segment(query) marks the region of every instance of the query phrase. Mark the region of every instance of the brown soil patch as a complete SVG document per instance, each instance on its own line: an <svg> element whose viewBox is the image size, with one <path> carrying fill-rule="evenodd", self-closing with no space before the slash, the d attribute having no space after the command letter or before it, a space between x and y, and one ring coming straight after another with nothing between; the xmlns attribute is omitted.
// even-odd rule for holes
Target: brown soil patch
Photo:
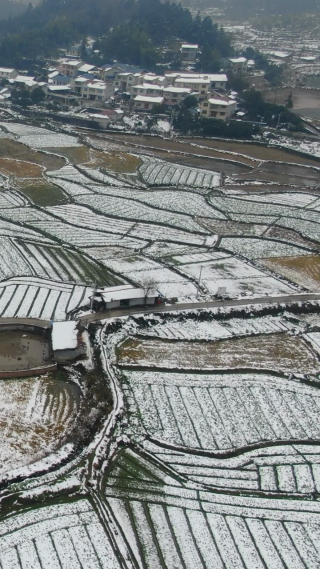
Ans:
<svg viewBox="0 0 320 569"><path fill-rule="evenodd" d="M307 373L313 373L320 369L320 365L316 356L306 343L300 337L293 337L286 334L271 334L211 342L184 342L178 341L172 342L151 339L145 340L129 339L124 342L119 349L118 358L118 363L124 365L153 366L173 368L195 368L199 369L218 368L252 368Z"/></svg>
<svg viewBox="0 0 320 569"><path fill-rule="evenodd" d="M260 262L273 271L308 289L318 292L320 285L320 256L316 255L312 255L310 256L304 256L294 257L261 259Z"/></svg>
<svg viewBox="0 0 320 569"><path fill-rule="evenodd" d="M107 152L91 149L85 146L69 148L56 148L51 150L65 157L73 164L80 164L89 167L104 167L120 173L134 173L141 164L141 160L129 153L123 152Z"/></svg>
<svg viewBox="0 0 320 569"><path fill-rule="evenodd" d="M20 178L42 178L42 168L38 164L34 164L29 162L19 161L11 159L0 158L0 171L10 175L14 175Z"/></svg>
<svg viewBox="0 0 320 569"><path fill-rule="evenodd" d="M11 158L42 165L48 170L53 170L61 168L65 165L64 159L56 156L37 151L32 150L23 144L12 139L0 138L0 158Z"/></svg>
<svg viewBox="0 0 320 569"><path fill-rule="evenodd" d="M0 371L10 371L23 370L44 365L51 361L49 344L45 337L41 335L30 333L24 333L20 331L0 331Z"/></svg>
<svg viewBox="0 0 320 569"><path fill-rule="evenodd" d="M258 161L263 160L284 162L315 166L320 165L320 160L317 161L282 150L261 145L242 142L234 142L197 138L172 140L157 138L157 137L121 135L114 134L110 135L105 134L98 139L119 143L124 142L129 144L141 146L141 152L145 146L157 149L169 150L217 158L223 158L244 163L252 166L256 166ZM238 156L230 153L237 153L243 156ZM203 147L192 146L194 144Z"/></svg>
<svg viewBox="0 0 320 569"><path fill-rule="evenodd" d="M212 342L168 342L164 340L139 340L130 338L123 343L119 349L118 358L118 363L123 365L154 366L173 368L198 368L202 369L211 368L252 368L307 373L313 373L320 368L319 362L316 356L306 343L301 338L284 334L269 334Z"/></svg>
<svg viewBox="0 0 320 569"><path fill-rule="evenodd" d="M319 247L314 243L306 238L304 238L297 233L293 230L282 228L277 226L273 226L266 232L265 237L278 239L311 248L319 251Z"/></svg>

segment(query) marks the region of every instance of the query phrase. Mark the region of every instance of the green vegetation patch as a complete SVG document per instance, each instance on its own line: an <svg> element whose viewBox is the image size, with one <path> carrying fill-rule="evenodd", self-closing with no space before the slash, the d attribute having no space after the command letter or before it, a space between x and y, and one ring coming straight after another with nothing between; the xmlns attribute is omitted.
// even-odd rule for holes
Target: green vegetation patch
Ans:
<svg viewBox="0 0 320 569"><path fill-rule="evenodd" d="M67 196L64 193L61 189L48 183L34 181L30 184L19 184L18 189L28 198L36 205L45 207L46 206L51 206L58 205L68 200Z"/></svg>

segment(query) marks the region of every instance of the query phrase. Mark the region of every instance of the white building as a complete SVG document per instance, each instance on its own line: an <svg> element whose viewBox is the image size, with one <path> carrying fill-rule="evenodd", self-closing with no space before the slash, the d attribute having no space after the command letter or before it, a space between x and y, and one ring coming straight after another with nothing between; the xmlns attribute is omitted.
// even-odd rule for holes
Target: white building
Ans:
<svg viewBox="0 0 320 569"><path fill-rule="evenodd" d="M200 78L196 77L179 77L174 81L174 86L184 88L191 89L191 90L199 92L199 95L205 97L209 90L211 84L209 79Z"/></svg>
<svg viewBox="0 0 320 569"><path fill-rule="evenodd" d="M199 46L195 44L182 44L180 51L181 53L181 58L183 62L188 63L194 63L196 60L197 53L199 48Z"/></svg>
<svg viewBox="0 0 320 569"><path fill-rule="evenodd" d="M226 120L234 114L236 110L236 101L232 99L225 97L219 97L218 94L214 94L211 98L200 101L200 111L202 116L208 118L214 118L222 120Z"/></svg>
<svg viewBox="0 0 320 569"><path fill-rule="evenodd" d="M169 107L173 107L176 105L180 105L181 103L188 95L193 94L192 90L187 88L170 86L163 89L164 105L168 106Z"/></svg>
<svg viewBox="0 0 320 569"><path fill-rule="evenodd" d="M247 68L248 62L246 58L242 57L237 57L239 58L231 58L227 61L229 61L229 65L232 72L237 75L240 75L247 72Z"/></svg>
<svg viewBox="0 0 320 569"><path fill-rule="evenodd" d="M95 299L98 304L101 303L105 309L114 309L122 307L127 307L143 305L145 304L149 306L157 304L159 297L159 293L156 291L150 291L146 293L143 288L134 288L130 285L122 285L114 287L109 287L104 289L100 289L95 292Z"/></svg>
<svg viewBox="0 0 320 569"><path fill-rule="evenodd" d="M140 84L136 85L133 85L131 88L130 92L131 92L133 96L140 95L152 97L153 96L158 97L162 96L163 92L163 87L159 87L158 85L146 84L138 85Z"/></svg>
<svg viewBox="0 0 320 569"><path fill-rule="evenodd" d="M69 76L71 77L75 76L77 71L83 64L82 60L76 59L61 59L58 67L58 71L63 75Z"/></svg>
<svg viewBox="0 0 320 569"><path fill-rule="evenodd" d="M157 96L147 96L139 95L134 98L134 107L133 105L134 110L139 111L151 111L154 107L158 105L162 105L164 103L164 99L163 96L155 97Z"/></svg>
<svg viewBox="0 0 320 569"><path fill-rule="evenodd" d="M83 99L87 99L93 101L98 101L103 102L109 99L114 93L114 88L112 83L103 82L97 79L98 80L88 80L82 83L80 92Z"/></svg>
<svg viewBox="0 0 320 569"><path fill-rule="evenodd" d="M18 72L15 68L0 67L0 79L13 79L18 76Z"/></svg>

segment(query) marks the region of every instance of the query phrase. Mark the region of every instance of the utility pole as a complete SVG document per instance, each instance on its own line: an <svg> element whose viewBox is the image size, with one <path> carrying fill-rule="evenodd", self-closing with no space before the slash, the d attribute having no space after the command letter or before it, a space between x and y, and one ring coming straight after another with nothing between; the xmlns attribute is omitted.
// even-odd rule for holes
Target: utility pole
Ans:
<svg viewBox="0 0 320 569"><path fill-rule="evenodd" d="M198 282L198 288L196 296L197 299L198 297L200 288L201 280L203 266L201 264L200 268L200 272Z"/></svg>

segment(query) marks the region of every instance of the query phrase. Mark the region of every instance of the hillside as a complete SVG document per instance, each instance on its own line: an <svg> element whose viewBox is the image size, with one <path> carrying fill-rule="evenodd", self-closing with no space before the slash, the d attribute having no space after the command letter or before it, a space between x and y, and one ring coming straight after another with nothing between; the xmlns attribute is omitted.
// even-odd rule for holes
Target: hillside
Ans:
<svg viewBox="0 0 320 569"><path fill-rule="evenodd" d="M201 10L216 7L220 7L224 9L227 16L234 19L253 16L286 14L296 14L310 12L318 12L320 9L320 4L319 0L306 0L302 2L298 0L223 0L182 0L183 5L191 9L197 9Z"/></svg>

